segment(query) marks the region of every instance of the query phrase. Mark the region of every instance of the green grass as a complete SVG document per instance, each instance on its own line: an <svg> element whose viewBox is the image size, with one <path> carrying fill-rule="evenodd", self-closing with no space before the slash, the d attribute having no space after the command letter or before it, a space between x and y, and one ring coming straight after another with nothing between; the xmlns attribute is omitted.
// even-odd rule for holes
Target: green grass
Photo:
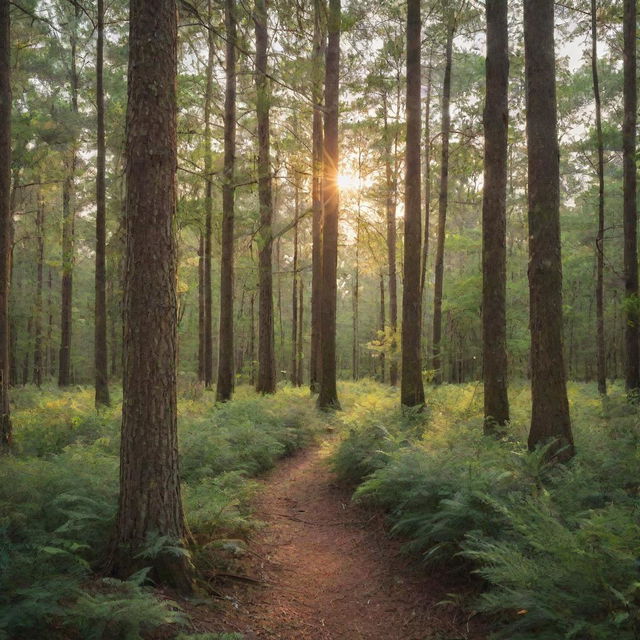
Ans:
<svg viewBox="0 0 640 640"><path fill-rule="evenodd" d="M608 399L602 403L594 386L574 383L568 385L577 455L567 467L548 465L543 451L526 451L530 396L525 384L511 388L512 420L507 436L499 442L482 436L482 389L480 385L445 386L427 390L428 409L421 417L401 415L396 398L374 393L361 396L355 409L343 417L344 436L333 458L334 468L346 482L357 484L354 497L386 509L393 532L403 539L408 552L421 555L425 563L446 563L448 570L475 571L487 585L472 607L496 617L496 636L514 640L576 638L583 640L640 638L640 422L637 410L626 404L622 389L614 386Z"/></svg>
<svg viewBox="0 0 640 640"><path fill-rule="evenodd" d="M0 638L61 638L76 634L83 638L141 638L145 632L162 625L176 626L176 633L186 619L176 604L155 597L142 573L125 582L94 577L105 560L117 505L120 405L95 413L92 388L67 390L25 388L13 392L15 452L0 462ZM180 459L185 516L195 544L189 549L200 572L216 572L235 553L241 552L244 539L256 524L251 515L250 500L256 486L250 479L272 467L278 459L311 442L322 424L307 391L285 388L273 397L259 397L249 389L240 388L233 401L221 406L214 403L214 394L191 388L179 400Z"/></svg>

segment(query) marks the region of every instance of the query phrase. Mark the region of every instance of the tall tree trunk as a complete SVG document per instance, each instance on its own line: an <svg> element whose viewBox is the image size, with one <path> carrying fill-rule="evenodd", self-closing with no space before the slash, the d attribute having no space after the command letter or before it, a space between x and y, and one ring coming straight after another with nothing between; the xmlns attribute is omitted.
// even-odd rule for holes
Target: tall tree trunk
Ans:
<svg viewBox="0 0 640 640"><path fill-rule="evenodd" d="M106 291L106 202L105 168L106 162L104 96L103 82L104 52L104 0L97 0L97 47L96 70L97 128L96 189L96 246L95 269L95 407L106 406L110 404L108 381L107 326Z"/></svg>
<svg viewBox="0 0 640 640"><path fill-rule="evenodd" d="M573 456L574 450L566 388L566 376L563 350L562 319L562 275L559 214L560 196L555 76L554 29L554 0L524 0L525 72L527 107L526 120L528 149L529 247L529 267L532 397L532 415L528 444L531 449L552 442L548 454L562 461Z"/></svg>
<svg viewBox="0 0 640 640"><path fill-rule="evenodd" d="M298 270L299 236L300 199L299 192L298 173L294 168L294 223L293 227L294 231L293 252L292 289L292 308L291 312L292 316L291 335L292 344L291 353L291 363L290 380L293 385L296 385L298 377L297 364L298 313Z"/></svg>
<svg viewBox="0 0 640 640"><path fill-rule="evenodd" d="M625 375L626 389L630 397L635 398L640 392L640 374L639 325L640 319L638 293L637 219L636 191L637 187L636 148L637 96L636 46L637 16L636 0L624 0L624 17L623 21L624 41L624 112L623 135L623 171L624 193L623 215L624 221L624 262L626 306L625 341L626 358L625 363Z"/></svg>
<svg viewBox="0 0 640 640"><path fill-rule="evenodd" d="M597 380L599 393L605 396L607 392L606 371L604 308L604 236L605 214L604 150L598 68L597 0L591 0L592 69L593 89L596 114L598 193L598 228L596 240L596 258L597 262L596 289L596 318Z"/></svg>
<svg viewBox="0 0 640 640"><path fill-rule="evenodd" d="M433 315L432 362L431 368L435 370L435 383L440 384L443 378L441 369L442 303L444 280L444 260L447 208L448 204L449 141L450 131L450 101L453 39L455 31L455 24L453 15L449 15L445 53L445 66L442 101L441 141L442 145L440 175L438 230L435 264L435 273Z"/></svg>
<svg viewBox="0 0 640 640"><path fill-rule="evenodd" d="M398 374L396 357L397 311L398 307L397 300L397 268L396 247L397 241L396 218L397 176L392 161L392 155L394 147L388 121L389 117L388 110L388 97L386 91L383 95L383 107L385 146L386 222L386 231L389 286L388 284L389 298L390 325L392 332L392 340L390 348L390 384L396 387Z"/></svg>
<svg viewBox="0 0 640 640"><path fill-rule="evenodd" d="M384 281L384 273L380 272L379 282L380 298L380 308L379 329L384 339L386 328L385 292ZM380 381L384 384L386 375L385 366L385 355L382 350L380 353Z"/></svg>
<svg viewBox="0 0 640 640"><path fill-rule="evenodd" d="M401 405L409 407L423 406L425 401L422 377L421 350L421 292L420 288L422 240L421 217L421 160L420 156L421 122L421 84L420 35L421 29L420 0L407 0L407 58L406 119L405 185L404 246L402 316L402 350Z"/></svg>
<svg viewBox="0 0 640 640"><path fill-rule="evenodd" d="M359 295L360 284L359 282L360 274L359 256L360 236L360 229L361 219L360 214L361 202L360 204L361 196L360 191L358 191L358 203L356 225L355 252L355 267L353 280L352 303L352 376L353 380L358 380L359 376Z"/></svg>
<svg viewBox="0 0 640 640"><path fill-rule="evenodd" d="M188 594L192 588L192 568L186 555L165 551L151 558L139 559L140 550L152 535L165 536L175 544L182 544L185 533L178 466L176 387L177 325L176 273L177 257L174 227L177 154L176 137L177 9L175 0L130 0L129 70L127 119L126 206L126 255L124 293L124 343L123 412L120 475L120 494L115 536L114 571L118 577L127 577L141 566L151 565L155 579Z"/></svg>
<svg viewBox="0 0 640 640"><path fill-rule="evenodd" d="M10 447L12 442L12 431L9 396L10 362L9 354L10 348L9 317L10 260L12 237L11 186L11 119L10 50L10 0L0 0L0 453Z"/></svg>
<svg viewBox="0 0 640 640"><path fill-rule="evenodd" d="M249 347L250 353L250 385L254 386L256 382L255 359L255 293L253 290L250 298L250 311L251 315L250 320L250 343Z"/></svg>
<svg viewBox="0 0 640 640"><path fill-rule="evenodd" d="M322 237L323 215L322 180L323 168L323 116L322 103L324 62L326 43L322 22L322 18L325 8L325 0L314 0L314 23L312 65L312 89L313 111L312 134L312 281L311 304L311 340L310 363L310 388L313 393L319 391L320 369L321 309L322 287Z"/></svg>
<svg viewBox="0 0 640 640"><path fill-rule="evenodd" d="M508 383L508 367L506 343L506 212L508 117L508 88L509 66L507 5L503 0L486 0L487 43L486 70L486 99L483 117L485 137L484 168L484 183L482 217L483 249L482 253L483 271L483 290L482 313L483 340L484 420L484 432L489 434L501 431L509 420Z"/></svg>
<svg viewBox="0 0 640 640"><path fill-rule="evenodd" d="M297 354L297 379L296 386L299 387L303 385L303 378L304 374L303 367L303 339L304 301L304 280L302 276L300 276L299 283L299 304L298 327Z"/></svg>
<svg viewBox="0 0 640 640"><path fill-rule="evenodd" d="M429 254L430 226L431 198L431 128L430 124L431 112L432 70L432 61L430 56L427 74L427 80L425 102L425 125L424 136L425 158L424 178L425 182L424 191L424 231L422 249L420 291L421 289L421 297L424 297L427 267Z"/></svg>
<svg viewBox="0 0 640 640"><path fill-rule="evenodd" d="M42 333L43 289L44 253L44 200L39 192L36 219L37 252L36 273L36 289L34 319L34 331L35 337L34 342L33 383L40 387L43 380L43 337Z"/></svg>
<svg viewBox="0 0 640 640"><path fill-rule="evenodd" d="M204 234L201 230L199 234L198 257L198 380L203 383L205 379L205 297L204 269Z"/></svg>
<svg viewBox="0 0 640 640"><path fill-rule="evenodd" d="M221 272L220 299L219 354L216 399L223 402L231 399L234 387L234 332L233 328L234 280L234 212L236 133L236 12L235 0L225 0L226 53L226 81L224 115L224 161L222 197L223 202L222 221Z"/></svg>
<svg viewBox="0 0 640 640"><path fill-rule="evenodd" d="M267 74L267 48L268 44L266 0L256 0L255 7L256 60L255 80L257 92L258 162L258 182L260 213L259 252L259 334L258 377L256 390L261 393L274 393L276 389L275 355L274 340L273 279L272 266L273 240L272 228L273 216L272 185L270 154L270 90Z"/></svg>
<svg viewBox="0 0 640 640"><path fill-rule="evenodd" d="M58 383L60 387L68 386L71 382L71 345L72 323L73 275L75 243L75 175L77 159L77 140L73 139L68 150L69 155L66 168L67 173L63 185L63 222L62 255L61 308L61 330ZM77 69L76 51L77 47L77 25L80 15L80 5L75 5L75 15L71 33L71 64L70 73L71 95L71 107L74 117L78 117L78 87L79 81Z"/></svg>
<svg viewBox="0 0 640 640"><path fill-rule="evenodd" d="M53 269L49 266L47 280L47 325L46 348L46 361L44 371L47 377L53 377L55 374L55 350L53 338L54 313L53 298Z"/></svg>
<svg viewBox="0 0 640 640"><path fill-rule="evenodd" d="M212 256L212 221L213 213L212 176L213 170L211 122L211 109L213 97L213 82L215 47L213 28L208 30L208 55L206 72L207 76L206 82L204 114L205 120L204 142L205 148L204 160L205 180L205 214L203 252L203 373L203 380L206 388L210 388L213 383L213 336L212 313L212 282L211 278ZM207 7L208 22L211 22L212 11L211 6L211 0L208 0Z"/></svg>
<svg viewBox="0 0 640 640"><path fill-rule="evenodd" d="M321 373L318 407L325 410L340 408L337 392L336 369L336 326L337 280L338 228L339 204L338 174L339 158L338 136L341 0L329 0L328 23L328 42L326 57L323 182L324 219L323 234L321 333Z"/></svg>
<svg viewBox="0 0 640 640"><path fill-rule="evenodd" d="M29 359L31 347L31 343L33 323L33 316L29 314L26 330L26 344L23 355L22 378L22 385L25 386L29 383Z"/></svg>

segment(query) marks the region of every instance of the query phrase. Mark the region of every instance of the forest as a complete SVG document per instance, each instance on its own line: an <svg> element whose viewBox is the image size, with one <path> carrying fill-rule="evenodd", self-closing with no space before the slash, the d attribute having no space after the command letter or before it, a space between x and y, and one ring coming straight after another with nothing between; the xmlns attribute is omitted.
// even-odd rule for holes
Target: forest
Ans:
<svg viewBox="0 0 640 640"><path fill-rule="evenodd" d="M634 640L640 637L640 317L637 205L637 0L0 0L0 640L534 640Z"/></svg>

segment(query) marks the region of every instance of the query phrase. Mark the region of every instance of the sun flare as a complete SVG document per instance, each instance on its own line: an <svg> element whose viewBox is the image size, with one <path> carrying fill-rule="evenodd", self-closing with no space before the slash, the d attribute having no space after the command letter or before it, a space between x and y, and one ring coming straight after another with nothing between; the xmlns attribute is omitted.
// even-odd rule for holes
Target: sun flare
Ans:
<svg viewBox="0 0 640 640"><path fill-rule="evenodd" d="M356 191L359 187L359 180L357 176L347 173L340 173L337 179L338 185L341 191Z"/></svg>

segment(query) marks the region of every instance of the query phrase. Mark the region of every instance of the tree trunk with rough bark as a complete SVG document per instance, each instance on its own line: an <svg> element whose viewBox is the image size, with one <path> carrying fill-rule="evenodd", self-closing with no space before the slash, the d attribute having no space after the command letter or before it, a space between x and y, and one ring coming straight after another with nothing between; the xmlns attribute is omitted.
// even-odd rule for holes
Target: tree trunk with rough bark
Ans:
<svg viewBox="0 0 640 640"><path fill-rule="evenodd" d="M163 536L171 546L184 545L185 527L181 498L178 462L176 388L177 322L176 272L177 262L175 231L177 145L176 140L177 9L175 0L130 0L130 23L127 125L126 200L126 249L124 283L124 343L123 412L120 463L120 493L114 540L113 572L124 579L143 566L151 566L153 579L185 593L192 591L192 568L187 555L168 550L149 558L140 558L141 549L155 537Z"/></svg>
<svg viewBox="0 0 640 640"><path fill-rule="evenodd" d="M292 344L291 353L291 361L290 382L295 386L298 379L297 363L298 315L298 270L299 248L299 229L300 207L300 198L299 193L300 189L298 179L298 173L294 168L294 174L293 178L294 186L294 226L292 278L291 337Z"/></svg>
<svg viewBox="0 0 640 640"><path fill-rule="evenodd" d="M224 115L224 160L222 198L222 230L219 340L219 351L216 400L222 402L230 400L234 389L234 316L233 312L234 300L234 216L236 130L236 6L235 0L225 0L226 51L226 81Z"/></svg>
<svg viewBox="0 0 640 640"><path fill-rule="evenodd" d="M637 204L636 200L637 180L636 152L637 92L637 66L636 62L637 14L636 0L624 0L623 30L624 34L624 80L623 171L624 195L623 199L624 253L624 264L626 307L625 340L625 374L626 390L630 397L635 400L640 392L640 356L639 339L640 307L638 280L637 233Z"/></svg>
<svg viewBox="0 0 640 640"><path fill-rule="evenodd" d="M483 341L484 434L500 433L509 420L508 383L508 367L506 343L506 215L509 61L507 4L502 0L486 0L487 42L486 69L486 99L483 116L485 139L484 162L484 182L482 216L483 248L482 252L483 274L482 313Z"/></svg>
<svg viewBox="0 0 640 640"><path fill-rule="evenodd" d="M326 53L324 141L323 168L323 196L324 206L322 278L321 339L321 374L318 407L324 410L340 408L337 392L336 369L336 321L338 233L339 199L338 178L339 156L338 136L341 6L340 0L329 0L328 23L328 43Z"/></svg>
<svg viewBox="0 0 640 640"><path fill-rule="evenodd" d="M10 359L9 307L10 265L12 217L11 206L11 126L10 43L10 0L0 0L0 453L8 450L12 442L12 430L9 397Z"/></svg>
<svg viewBox="0 0 640 640"><path fill-rule="evenodd" d="M421 349L421 331L422 327L420 282L421 276L422 231L421 226L421 151L420 147L421 133L421 82L420 37L421 27L420 0L407 0L407 56L406 119L405 183L404 244L402 319L402 344L401 405L408 407L418 407L424 405L425 399L422 376Z"/></svg>
<svg viewBox="0 0 640 640"><path fill-rule="evenodd" d="M527 106L526 119L528 153L529 243L529 274L530 305L532 418L528 442L530 449L549 444L548 456L562 461L573 457L574 449L566 387L566 375L563 351L562 276L559 209L560 203L559 154L557 130L554 35L554 0L524 0L525 73Z"/></svg>
<svg viewBox="0 0 640 640"><path fill-rule="evenodd" d="M36 289L34 319L34 341L33 382L36 386L40 387L42 383L44 370L42 317L43 309L43 290L44 268L44 247L45 243L44 232L44 219L45 215L44 200L39 192L36 219L37 254L36 269Z"/></svg>
<svg viewBox="0 0 640 640"><path fill-rule="evenodd" d="M449 148L450 126L450 102L453 40L455 32L455 22L451 14L449 21L445 51L445 66L442 101L441 141L442 147L441 157L437 243L435 261L435 273L433 315L432 360L431 368L435 371L435 382L439 385L442 381L441 343L442 333L442 302L444 282L444 260L448 198Z"/></svg>
<svg viewBox="0 0 640 640"><path fill-rule="evenodd" d="M273 287L272 259L273 249L273 234L272 230L273 214L272 182L270 156L270 107L271 95L267 73L267 48L268 44L267 21L267 10L265 0L256 0L255 7L256 58L255 79L257 94L258 172L258 185L260 210L259 253L259 268L258 371L256 390L261 393L268 394L276 392L276 375L275 366Z"/></svg>
<svg viewBox="0 0 640 640"><path fill-rule="evenodd" d="M96 184L96 245L95 268L95 336L94 353L95 375L95 407L106 406L110 404L108 381L107 326L106 289L106 196L105 173L106 158L105 135L105 111L103 81L104 55L104 0L97 0L97 46L96 69L97 129Z"/></svg>

